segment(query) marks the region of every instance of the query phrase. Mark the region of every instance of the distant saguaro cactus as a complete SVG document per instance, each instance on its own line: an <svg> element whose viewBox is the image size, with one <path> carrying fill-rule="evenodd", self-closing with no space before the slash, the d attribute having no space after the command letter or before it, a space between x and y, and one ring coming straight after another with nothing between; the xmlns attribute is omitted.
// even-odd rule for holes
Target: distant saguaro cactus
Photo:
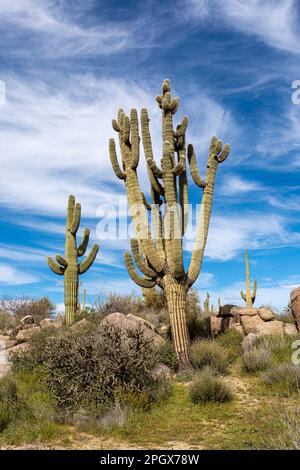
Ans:
<svg viewBox="0 0 300 470"><path fill-rule="evenodd" d="M209 314L210 312L210 295L207 291L207 295L206 298L204 302L204 309L205 313Z"/></svg>
<svg viewBox="0 0 300 470"><path fill-rule="evenodd" d="M251 293L250 282L250 272L249 267L248 252L246 249L244 254L245 258L246 278L246 293L245 293L241 290L241 295L242 299L246 302L247 306L251 308L253 305L255 301L257 289L257 281L255 280L254 279L252 295Z"/></svg>
<svg viewBox="0 0 300 470"><path fill-rule="evenodd" d="M140 141L137 109L132 109L129 118L120 108L117 119L112 121L113 128L118 133L122 165L119 165L114 138L109 140L110 157L113 169L117 177L124 181L127 193L128 204L137 237L131 240L132 257L128 251L124 255L127 271L134 282L144 288L153 288L156 284L163 289L166 297L175 349L181 366L189 365L189 341L186 321L187 299L187 292L197 279L201 268L208 232L216 173L219 164L226 160L230 150L229 145L222 146L222 142L215 137L212 138L206 168L206 181L202 179L198 171L195 152L192 145L186 146L185 136L189 118L185 116L174 131L173 124L173 117L178 108L179 98L171 96L169 80L164 80L162 86L162 94L155 99L162 111L162 151L161 168L154 159L150 133L148 111L144 107L141 111L141 132L149 179L151 186L152 204L147 203L145 196L141 190L137 174L140 153L139 146ZM189 162L192 180L203 192L195 245L188 270L185 272L183 264L183 238L188 222L188 209L187 158ZM147 210L151 211L152 233L150 229ZM131 256L144 276L138 275Z"/></svg>
<svg viewBox="0 0 300 470"><path fill-rule="evenodd" d="M87 271L94 261L98 252L99 246L95 244L86 258L78 264L78 258L85 254L89 240L90 231L88 227L84 229L83 236L81 244L77 248L76 235L80 224L81 212L81 205L78 203L75 204L75 197L71 195L68 200L67 214L65 252L65 258L58 254L55 256L57 263L50 257L47 258L48 265L55 274L64 275L64 291L66 324L69 326L73 324L75 320L75 315L78 310L78 296L79 276Z"/></svg>

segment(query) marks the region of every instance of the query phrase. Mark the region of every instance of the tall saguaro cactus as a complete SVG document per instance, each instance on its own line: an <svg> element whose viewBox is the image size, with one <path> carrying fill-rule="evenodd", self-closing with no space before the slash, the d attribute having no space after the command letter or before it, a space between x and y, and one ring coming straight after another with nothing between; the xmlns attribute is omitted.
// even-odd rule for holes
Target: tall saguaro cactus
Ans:
<svg viewBox="0 0 300 470"><path fill-rule="evenodd" d="M222 146L222 142L215 137L212 138L208 156L205 182L201 177L198 171L195 152L191 144L187 149L185 136L189 118L185 116L174 131L173 118L178 108L179 99L171 96L169 80L163 80L162 95L155 98L162 112L162 151L161 168L156 162L153 154L147 109L143 108L140 115L142 140L147 166L148 176L150 181L152 202L148 204L138 181L137 168L139 163L140 147L139 127L137 110L132 108L129 118L120 108L117 119L112 121L112 126L118 134L122 165L119 165L114 138L109 140L109 148L111 163L117 177L124 181L127 193L128 204L137 237L131 240L132 254L125 252L124 259L129 274L135 283L144 288L153 288L156 284L163 289L166 297L175 349L181 366L189 365L189 340L186 322L187 292L194 283L200 273L209 226L215 180L218 165L226 159L230 149L229 145ZM187 159L189 162L192 178L203 194L195 244L188 270L185 272L183 264L183 237L188 221L188 202ZM147 210L151 212L152 232L150 228ZM134 262L141 272L143 277L135 269Z"/></svg>
<svg viewBox="0 0 300 470"><path fill-rule="evenodd" d="M78 298L79 276L87 271L94 261L98 252L99 246L95 244L86 258L79 263L77 258L84 255L88 245L90 233L89 227L84 229L83 236L81 243L77 248L76 235L80 224L81 212L81 205L78 203L75 204L75 197L71 195L68 200L67 214L65 252L65 258L58 254L55 256L57 263L50 257L47 258L48 265L55 274L64 275L64 289L65 311L66 324L69 326L75 323L75 315L78 310Z"/></svg>
<svg viewBox="0 0 300 470"><path fill-rule="evenodd" d="M253 308L252 307L255 301L257 289L257 282L258 281L254 280L252 293L251 294L250 281L250 272L249 267L248 252L246 249L244 255L245 256L245 260L246 278L246 292L241 291L241 295L242 299L246 302L247 307Z"/></svg>

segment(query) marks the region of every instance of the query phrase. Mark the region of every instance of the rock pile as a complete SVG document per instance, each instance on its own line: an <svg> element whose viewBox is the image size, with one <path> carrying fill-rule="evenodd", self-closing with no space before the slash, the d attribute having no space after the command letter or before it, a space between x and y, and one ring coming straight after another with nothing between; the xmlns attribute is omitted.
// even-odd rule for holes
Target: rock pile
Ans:
<svg viewBox="0 0 300 470"><path fill-rule="evenodd" d="M276 319L274 313L271 309L263 307L258 308L240 307L233 305L225 305L220 307L218 314L210 319L211 335L215 336L231 328L233 328L245 335L252 333L257 336L272 335L281 335L285 334L292 335L297 335L298 332L296 326L292 324L287 324Z"/></svg>

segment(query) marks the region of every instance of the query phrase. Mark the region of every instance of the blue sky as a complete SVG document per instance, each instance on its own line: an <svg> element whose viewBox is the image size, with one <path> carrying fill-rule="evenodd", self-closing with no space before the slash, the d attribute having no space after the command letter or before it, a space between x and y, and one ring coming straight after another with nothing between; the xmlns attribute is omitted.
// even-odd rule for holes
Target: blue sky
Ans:
<svg viewBox="0 0 300 470"><path fill-rule="evenodd" d="M226 0L137 1L52 0L0 0L0 78L6 87L6 102L0 105L1 170L0 175L0 294L30 295L36 297L47 295L60 306L63 301L63 283L47 266L45 257L63 251L66 197L73 192L82 206L82 227L90 225L92 242L97 240L96 226L99 221L98 205L114 202L124 195L124 187L112 172L108 156L108 140L113 134L110 123L118 108L149 107L156 159L160 156L160 114L155 102L163 78L170 78L174 95L179 95L182 103L176 116L189 115L188 141L194 143L203 174L210 137L215 134L232 146L231 155L219 169L207 249L201 275L195 287L203 293L210 290L214 303L219 295L222 302L240 302L239 291L244 285L243 249L249 249L252 275L258 282L258 304L271 303L277 307L286 306L291 288L300 283L300 106L292 103L292 83L300 78L300 9L297 0ZM82 278L90 299L99 292L139 292L123 268L123 251L130 245L128 240L102 240L96 263ZM192 202L199 201L199 189L192 188ZM146 184L145 169L141 164L140 179ZM190 256L191 243L187 243L186 259Z"/></svg>

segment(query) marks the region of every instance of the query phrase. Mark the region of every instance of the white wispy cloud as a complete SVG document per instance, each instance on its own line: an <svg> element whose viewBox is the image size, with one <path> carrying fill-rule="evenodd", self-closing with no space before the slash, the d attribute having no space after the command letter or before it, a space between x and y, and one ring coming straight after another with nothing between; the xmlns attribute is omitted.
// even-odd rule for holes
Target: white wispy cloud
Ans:
<svg viewBox="0 0 300 470"><path fill-rule="evenodd" d="M265 248L269 249L292 245L300 241L300 233L294 233L290 231L284 218L276 215L268 214L242 214L236 215L231 214L230 217L216 216L212 217L205 254L209 259L225 261L232 259L242 250L247 249L261 249ZM188 241L185 247L189 250L193 250L193 245L192 241Z"/></svg>
<svg viewBox="0 0 300 470"><path fill-rule="evenodd" d="M270 46L278 49L296 53L300 53L300 45L299 16L297 10L297 1L293 0L247 0L247 2L240 0L186 0L186 15L191 19L197 18L201 21L207 21L212 18L215 24L225 25L229 28L233 28L240 33L255 37L261 40L266 44Z"/></svg>
<svg viewBox="0 0 300 470"><path fill-rule="evenodd" d="M230 196L236 195L240 195L243 193L249 193L255 194L255 192L265 190L263 186L257 182L244 179L238 175L229 174L224 177L219 191L222 194Z"/></svg>
<svg viewBox="0 0 300 470"><path fill-rule="evenodd" d="M0 284L9 285L17 285L30 284L38 282L40 280L36 276L26 273L10 265L0 263Z"/></svg>
<svg viewBox="0 0 300 470"><path fill-rule="evenodd" d="M141 17L135 17L130 21L113 21L106 18L98 17L98 22L90 25L84 20L94 2L82 2L80 6L76 8L73 1L71 8L66 0L58 2L50 0L16 0L12 2L8 0L1 0L0 6L1 28L3 36L7 35L10 39L10 45L18 46L9 54L15 57L26 56L30 57L34 48L35 54L45 58L59 58L109 54L135 47L142 47L147 38L142 27L145 20ZM134 36L138 33L145 41L134 41ZM6 42L2 42L2 49L6 48ZM14 35L10 35L12 31L16 31Z"/></svg>

